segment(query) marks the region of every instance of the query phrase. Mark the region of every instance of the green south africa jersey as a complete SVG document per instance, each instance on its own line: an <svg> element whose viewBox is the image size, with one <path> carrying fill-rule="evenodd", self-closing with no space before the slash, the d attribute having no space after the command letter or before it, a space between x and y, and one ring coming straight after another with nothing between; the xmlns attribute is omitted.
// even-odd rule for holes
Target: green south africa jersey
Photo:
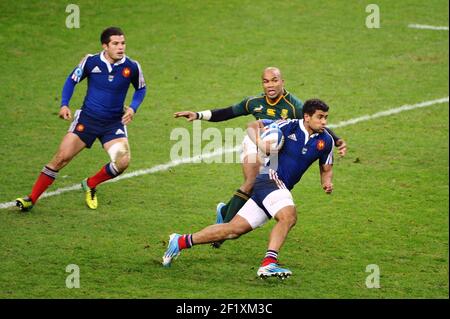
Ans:
<svg viewBox="0 0 450 319"><path fill-rule="evenodd" d="M232 109L235 116L238 116L252 114L257 120L262 119L269 119L273 120L284 119L303 119L303 102L288 92L286 90L277 100L272 103L269 101L265 94L260 96L247 98L237 104L232 106Z"/></svg>

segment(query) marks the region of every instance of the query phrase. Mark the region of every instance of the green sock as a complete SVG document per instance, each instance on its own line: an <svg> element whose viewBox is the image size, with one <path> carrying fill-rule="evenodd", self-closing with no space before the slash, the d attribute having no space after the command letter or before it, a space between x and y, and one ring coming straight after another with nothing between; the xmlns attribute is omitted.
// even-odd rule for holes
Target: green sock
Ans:
<svg viewBox="0 0 450 319"><path fill-rule="evenodd" d="M227 213L229 206L231 202L231 198L230 201L225 205L221 208L220 212L222 216L222 217L224 220Z"/></svg>
<svg viewBox="0 0 450 319"><path fill-rule="evenodd" d="M237 213L244 205L248 200L250 197L250 195L245 193L239 189L238 189L233 196L227 205L228 207L226 214L224 218L224 222L226 223L232 220L233 218Z"/></svg>

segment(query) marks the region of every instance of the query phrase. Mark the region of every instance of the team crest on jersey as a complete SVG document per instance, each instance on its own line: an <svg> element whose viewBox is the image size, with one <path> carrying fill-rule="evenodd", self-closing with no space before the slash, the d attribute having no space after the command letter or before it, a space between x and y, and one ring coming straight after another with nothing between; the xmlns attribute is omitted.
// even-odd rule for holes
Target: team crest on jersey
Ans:
<svg viewBox="0 0 450 319"><path fill-rule="evenodd" d="M109 75L108 77L108 81L111 82L113 81L114 77L114 75Z"/></svg>
<svg viewBox="0 0 450 319"><path fill-rule="evenodd" d="M302 149L302 155L305 155L307 151L307 148L305 147L303 148Z"/></svg>
<svg viewBox="0 0 450 319"><path fill-rule="evenodd" d="M325 141L323 140L319 140L317 143L317 150L321 151L322 150L324 149L325 145Z"/></svg>
<svg viewBox="0 0 450 319"><path fill-rule="evenodd" d="M75 130L79 132L83 132L85 128L85 127L84 125L80 123L80 124L77 125L75 129Z"/></svg>
<svg viewBox="0 0 450 319"><path fill-rule="evenodd" d="M128 78L131 74L131 70L127 67L125 67L122 72L122 75L126 78Z"/></svg>
<svg viewBox="0 0 450 319"><path fill-rule="evenodd" d="M288 110L286 109L282 109L281 112L281 118L283 119L287 119L288 117Z"/></svg>

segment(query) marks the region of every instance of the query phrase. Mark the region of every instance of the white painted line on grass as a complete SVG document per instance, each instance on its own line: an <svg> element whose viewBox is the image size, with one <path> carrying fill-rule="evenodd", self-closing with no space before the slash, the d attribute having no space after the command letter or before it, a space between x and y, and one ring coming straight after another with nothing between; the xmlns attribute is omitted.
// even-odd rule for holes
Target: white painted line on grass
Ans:
<svg viewBox="0 0 450 319"><path fill-rule="evenodd" d="M426 107L437 104L448 103L449 101L449 97L428 101L422 102L417 104L409 105L405 105L395 108L384 111L379 112L371 115L366 115L349 120L340 122L336 124L331 124L327 127L333 128L337 128L355 124L359 122L366 121L374 119L381 117L388 116L402 112L414 109Z"/></svg>
<svg viewBox="0 0 450 319"><path fill-rule="evenodd" d="M427 25L413 24L409 24L408 27L411 28L420 29L437 30L444 30L448 31L449 29L449 27L445 26L435 26Z"/></svg>
<svg viewBox="0 0 450 319"><path fill-rule="evenodd" d="M164 171L182 164L193 163L199 160L213 158L225 154L239 151L240 145L233 148L221 149L214 152L169 162L164 164L157 165L147 169L138 170L133 172L123 174L116 178L108 181L109 182L116 182L120 180L154 173ZM346 121L342 121L336 124L331 124L327 127L334 128L343 127L361 122L395 114L405 111L449 102L449 97L444 98L418 103L419 104L405 105L370 115L366 115ZM79 184L61 188L51 192L46 192L40 197L43 198L58 195L71 191L81 189L80 183ZM7 202L3 203L0 203L0 209L3 209L15 206L15 202Z"/></svg>
<svg viewBox="0 0 450 319"><path fill-rule="evenodd" d="M162 171L165 171L173 167L183 164L198 162L199 160L213 158L224 154L236 152L240 150L240 146L233 147L235 148L220 149L214 152L196 156L174 161L169 162L165 164L161 164L147 169L143 169L128 173L123 174L111 180L106 181L105 183L116 182L123 179L126 179L143 175L151 174ZM58 190L43 193L40 198L50 197L61 194L67 192L81 189L81 184L76 184L74 185L57 189ZM0 209L3 209L15 206L15 201L12 202L0 203Z"/></svg>

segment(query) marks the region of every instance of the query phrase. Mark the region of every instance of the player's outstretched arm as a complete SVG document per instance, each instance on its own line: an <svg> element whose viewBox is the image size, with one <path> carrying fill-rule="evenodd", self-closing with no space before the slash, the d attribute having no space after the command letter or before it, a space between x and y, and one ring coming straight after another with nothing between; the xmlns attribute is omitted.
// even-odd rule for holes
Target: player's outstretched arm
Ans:
<svg viewBox="0 0 450 319"><path fill-rule="evenodd" d="M182 111L180 112L175 112L174 115L175 118L181 117L185 117L188 121L192 121L197 119L198 117L197 113L196 112L188 111Z"/></svg>
<svg viewBox="0 0 450 319"><path fill-rule="evenodd" d="M213 122L219 122L228 120L237 117L243 114L235 114L232 106L228 107L219 109L207 110L199 112L185 111L173 113L175 118L181 117L185 117L189 121L197 120L201 120Z"/></svg>
<svg viewBox="0 0 450 319"><path fill-rule="evenodd" d="M71 120L72 118L71 112L69 107L64 105L65 106L61 106L59 113L59 117L65 120Z"/></svg>
<svg viewBox="0 0 450 319"><path fill-rule="evenodd" d="M319 165L320 167L320 174L322 187L327 194L331 194L333 190L332 175L333 177L332 169L332 165L322 164L324 165Z"/></svg>
<svg viewBox="0 0 450 319"><path fill-rule="evenodd" d="M334 131L327 127L325 127L325 130L332 136L335 146L337 146L339 155L342 157L343 157L346 155L347 151L347 145L345 141L341 138L337 136L334 132Z"/></svg>
<svg viewBox="0 0 450 319"><path fill-rule="evenodd" d="M341 138L339 138L335 143L336 147L337 145L339 155L342 157L344 157L346 155L347 151L347 145L345 141Z"/></svg>

